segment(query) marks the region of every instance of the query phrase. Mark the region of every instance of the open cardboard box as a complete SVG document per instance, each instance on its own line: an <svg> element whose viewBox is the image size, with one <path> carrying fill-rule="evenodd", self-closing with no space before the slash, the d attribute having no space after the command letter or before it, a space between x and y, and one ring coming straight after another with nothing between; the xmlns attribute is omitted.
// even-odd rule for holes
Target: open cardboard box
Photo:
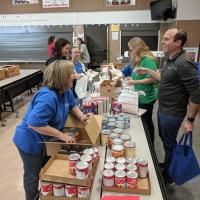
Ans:
<svg viewBox="0 0 200 200"><path fill-rule="evenodd" d="M75 128L79 128L80 134L80 139L79 143L71 144L70 145L74 145L91 146L96 146L100 145L100 133L101 129L102 117L101 115L94 115L89 119L87 124L83 124L81 123L72 116L70 114L69 116L66 123L65 122L65 127ZM63 146L68 145L69 145L63 142L45 142L46 149L46 153L49 157L50 156L54 154L57 153L61 150Z"/></svg>
<svg viewBox="0 0 200 200"><path fill-rule="evenodd" d="M4 69L5 69L5 76L7 77L11 77L15 76L20 75L20 66L18 65L2 65L4 66L0 66Z"/></svg>
<svg viewBox="0 0 200 200"><path fill-rule="evenodd" d="M117 99L117 98L121 92L121 83L122 85L121 81L118 81L115 87L112 87L111 84L112 80L105 80L101 83L100 90L100 96L109 97L110 101L114 100L112 99Z"/></svg>

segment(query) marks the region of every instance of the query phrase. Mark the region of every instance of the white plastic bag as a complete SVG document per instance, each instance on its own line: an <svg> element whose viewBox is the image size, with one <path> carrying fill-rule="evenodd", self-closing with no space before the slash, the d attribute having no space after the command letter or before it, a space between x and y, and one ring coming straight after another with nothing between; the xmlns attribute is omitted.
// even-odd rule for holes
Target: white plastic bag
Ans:
<svg viewBox="0 0 200 200"><path fill-rule="evenodd" d="M83 75L85 76L83 76L78 80L76 82L75 91L78 97L78 99L82 99L86 97L87 95L87 90L88 80L87 76Z"/></svg>

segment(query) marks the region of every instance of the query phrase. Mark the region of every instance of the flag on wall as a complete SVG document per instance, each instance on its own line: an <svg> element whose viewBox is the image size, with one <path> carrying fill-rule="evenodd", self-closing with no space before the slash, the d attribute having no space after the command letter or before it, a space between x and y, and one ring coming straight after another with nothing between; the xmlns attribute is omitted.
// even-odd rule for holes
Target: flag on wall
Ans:
<svg viewBox="0 0 200 200"><path fill-rule="evenodd" d="M69 7L69 0L43 0L43 8L49 8L64 7Z"/></svg>

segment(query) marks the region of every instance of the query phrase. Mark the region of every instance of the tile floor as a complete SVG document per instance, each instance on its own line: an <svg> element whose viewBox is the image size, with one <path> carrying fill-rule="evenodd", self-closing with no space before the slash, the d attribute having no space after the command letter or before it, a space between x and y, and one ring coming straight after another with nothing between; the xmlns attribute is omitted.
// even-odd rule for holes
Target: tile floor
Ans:
<svg viewBox="0 0 200 200"><path fill-rule="evenodd" d="M23 100L22 98L18 98L15 103L15 107L19 112L19 116L20 117L16 118L16 114L11 112L3 113L3 117L7 119L7 125L2 128L0 123L0 183L0 200L23 200L25 199L24 195L22 179L23 173L23 169L22 163L18 154L17 150L12 141L12 139L15 129L16 125L20 122L23 115L26 110L28 102L31 97L25 94ZM185 184L182 186L176 186L173 188L169 188L168 191L172 200L200 200L200 177L198 177ZM200 118L199 119L199 115L196 120L196 124L194 134L194 149L197 156L198 160L200 160L200 126L199 122ZM162 144L159 138L157 130L156 131L156 135L155 148L159 161L163 160ZM157 106L155 106L154 115L154 121L156 125L156 110Z"/></svg>

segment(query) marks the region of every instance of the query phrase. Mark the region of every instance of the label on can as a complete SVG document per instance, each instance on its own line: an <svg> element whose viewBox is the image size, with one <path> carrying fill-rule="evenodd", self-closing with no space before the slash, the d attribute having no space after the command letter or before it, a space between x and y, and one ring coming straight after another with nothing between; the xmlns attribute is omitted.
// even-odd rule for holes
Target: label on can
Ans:
<svg viewBox="0 0 200 200"><path fill-rule="evenodd" d="M116 158L121 157L125 156L124 155L124 146L120 145L112 145L112 149L111 153L112 151L112 156Z"/></svg>
<svg viewBox="0 0 200 200"><path fill-rule="evenodd" d="M143 178L147 176L148 170L148 161L143 159L140 159L137 161L138 165L138 171L139 177Z"/></svg>
<svg viewBox="0 0 200 200"><path fill-rule="evenodd" d="M46 196L47 195L53 192L53 187L52 183L44 181L41 181L40 183L42 195Z"/></svg>
<svg viewBox="0 0 200 200"><path fill-rule="evenodd" d="M120 170L119 170L115 172L115 186L118 187L126 187L126 173L124 171Z"/></svg>
<svg viewBox="0 0 200 200"><path fill-rule="evenodd" d="M133 171L129 171L128 173L127 171L127 187L130 188L135 188L137 185L137 180L138 176L137 172Z"/></svg>
<svg viewBox="0 0 200 200"><path fill-rule="evenodd" d="M69 185L65 184L65 191L66 197L77 197L77 186L73 185Z"/></svg>
<svg viewBox="0 0 200 200"><path fill-rule="evenodd" d="M114 172L111 170L104 170L103 175L103 185L106 186L110 186L110 187L114 186Z"/></svg>
<svg viewBox="0 0 200 200"><path fill-rule="evenodd" d="M88 177L89 171L89 164L87 162L83 162L81 161L77 163L76 166L76 178L81 179L86 179Z"/></svg>
<svg viewBox="0 0 200 200"><path fill-rule="evenodd" d="M65 196L64 184L53 183L53 192L54 196Z"/></svg>
<svg viewBox="0 0 200 200"><path fill-rule="evenodd" d="M78 186L78 198L85 198L89 197L90 189L90 188L86 186L87 187L82 186Z"/></svg>
<svg viewBox="0 0 200 200"><path fill-rule="evenodd" d="M76 165L79 161L80 159L80 155L76 153L72 154L70 154L69 157L70 162L69 163L69 168L70 174L75 175L76 173Z"/></svg>

